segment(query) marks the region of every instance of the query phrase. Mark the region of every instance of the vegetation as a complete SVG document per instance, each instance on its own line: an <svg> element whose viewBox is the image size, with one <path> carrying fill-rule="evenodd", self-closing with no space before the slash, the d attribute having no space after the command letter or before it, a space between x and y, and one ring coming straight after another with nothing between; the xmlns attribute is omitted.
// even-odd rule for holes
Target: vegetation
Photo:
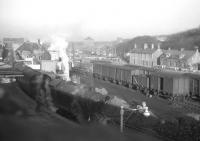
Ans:
<svg viewBox="0 0 200 141"><path fill-rule="evenodd" d="M179 49L184 48L186 50L192 50L196 49L193 47L197 46L200 47L200 28L196 28L182 32L170 35L167 36L167 40L163 42L161 47L164 49L168 49L170 47L172 49L176 49L181 50Z"/></svg>
<svg viewBox="0 0 200 141"><path fill-rule="evenodd" d="M144 131L149 131L152 133L157 134L163 137L174 140L179 141L199 141L200 139L200 122L193 119L189 117L181 117L174 119L163 120L158 118L151 117L145 118L142 114L135 112L129 119L130 112L125 112L124 119L125 124L127 128L137 128ZM76 96L59 91L55 89L54 88L54 92L52 94L54 98L53 98L57 104L58 107L62 107L66 110L65 114L66 118L67 116L76 119L73 121L76 121L82 124L85 123L93 123L97 121L101 121L101 119L107 117L108 121L107 124L115 125L119 126L120 118L120 108L106 104L102 101L96 102L89 99L86 99L79 96Z"/></svg>

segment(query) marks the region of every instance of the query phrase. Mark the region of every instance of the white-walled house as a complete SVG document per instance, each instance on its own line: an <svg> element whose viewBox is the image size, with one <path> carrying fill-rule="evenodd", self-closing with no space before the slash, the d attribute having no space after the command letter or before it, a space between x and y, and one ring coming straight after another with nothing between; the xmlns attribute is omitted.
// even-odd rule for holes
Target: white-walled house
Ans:
<svg viewBox="0 0 200 141"><path fill-rule="evenodd" d="M144 48L137 48L136 44L135 47L130 53L130 64L133 65L149 67L157 66L158 64L158 59L163 52L162 53L162 49L161 51L159 44L157 48L154 48L154 47L153 43L151 47L150 46L149 48L147 44L144 44Z"/></svg>

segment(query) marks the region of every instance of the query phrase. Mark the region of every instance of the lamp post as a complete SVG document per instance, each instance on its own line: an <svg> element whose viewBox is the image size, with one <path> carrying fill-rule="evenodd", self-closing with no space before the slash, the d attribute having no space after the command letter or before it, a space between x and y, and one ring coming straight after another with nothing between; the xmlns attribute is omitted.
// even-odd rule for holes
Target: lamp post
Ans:
<svg viewBox="0 0 200 141"><path fill-rule="evenodd" d="M150 112L148 111L148 107L146 106L146 102L142 102L142 107L141 105L137 105L137 108L135 109L129 108L125 108L122 106L121 105L120 114L120 132L123 133L123 128L125 123L124 122L124 116L123 118L125 110L134 111L132 112L137 111L142 112L145 117L149 117L150 116ZM129 118L131 116L130 114Z"/></svg>
<svg viewBox="0 0 200 141"><path fill-rule="evenodd" d="M125 107L121 106L120 113L120 131L122 134L123 130L123 118L124 112L124 108Z"/></svg>

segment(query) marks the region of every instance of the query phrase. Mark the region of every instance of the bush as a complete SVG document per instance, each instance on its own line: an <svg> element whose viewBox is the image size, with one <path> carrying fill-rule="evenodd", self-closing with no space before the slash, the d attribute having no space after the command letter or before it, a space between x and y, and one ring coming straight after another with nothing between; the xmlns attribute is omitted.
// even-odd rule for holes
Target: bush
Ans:
<svg viewBox="0 0 200 141"><path fill-rule="evenodd" d="M154 127L154 130L158 132L157 133L168 138L170 138L177 141L199 141L200 139L200 132L199 134L200 128L200 123L191 118L187 117L181 117L179 118L178 118L174 121L169 121L161 122L157 123Z"/></svg>
<svg viewBox="0 0 200 141"><path fill-rule="evenodd" d="M173 120L171 119L166 120L162 120L155 118L151 116L147 118L142 115L141 113L137 112L133 113L131 117L127 120L128 116L129 118L130 112L126 111L124 115L124 119L126 127L132 128L136 127L142 129L150 129L154 131L160 135L167 138L178 141L200 141L200 122L197 121L189 117L180 117ZM99 121L98 117L107 117L111 118L111 122L109 123L119 126L120 120L120 107L118 107L106 104L102 101L96 102L79 96L75 96L68 93L55 90L53 91L52 92L52 96L54 100L54 102L58 107L62 107L69 112L68 113L68 114L72 114L71 117L75 116L79 123L87 123L89 118L90 118L90 122ZM97 116L100 115L102 116Z"/></svg>

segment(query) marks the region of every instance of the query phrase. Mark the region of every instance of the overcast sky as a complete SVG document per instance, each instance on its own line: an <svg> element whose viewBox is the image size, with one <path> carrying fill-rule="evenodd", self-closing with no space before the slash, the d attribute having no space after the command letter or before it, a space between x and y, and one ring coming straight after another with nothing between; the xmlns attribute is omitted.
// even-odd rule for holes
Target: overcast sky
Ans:
<svg viewBox="0 0 200 141"><path fill-rule="evenodd" d="M88 36L90 36L96 40L115 40L116 37L131 38L138 35L152 35L173 33L196 27L200 25L200 0L0 0L0 38L7 36L8 37L25 37L31 39L42 38L47 38L52 35L61 34L65 36L70 40L80 40Z"/></svg>

